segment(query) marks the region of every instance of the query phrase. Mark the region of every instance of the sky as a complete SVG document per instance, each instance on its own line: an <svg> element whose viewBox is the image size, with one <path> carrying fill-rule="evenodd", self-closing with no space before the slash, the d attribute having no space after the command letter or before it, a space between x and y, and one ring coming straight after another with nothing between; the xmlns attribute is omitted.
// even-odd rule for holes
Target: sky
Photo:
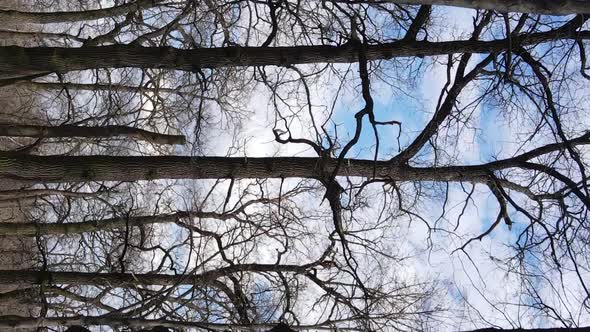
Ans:
<svg viewBox="0 0 590 332"><path fill-rule="evenodd" d="M448 326L464 329L485 326L511 327L554 326L556 322L523 306L528 299L519 295L523 292L521 281L512 274L506 273L506 266L497 263L513 255L510 245L515 243L518 235L526 226L522 217L512 213L515 224L511 230L503 223L484 239L470 244L466 254L456 250L470 238L485 232L495 220L498 208L497 200L481 185L477 185L455 235L431 233L433 245L428 247L428 231L416 220L407 227L394 228L396 232L402 232L399 248L409 254L403 265L405 276L426 280L438 279L446 286L446 297L439 301L449 308L449 313L442 320ZM428 58L421 64L425 67L408 97L408 90L394 88L376 80L371 83L377 119L383 121L396 120L402 122L401 147L407 146L432 116L441 90L446 81L446 56L435 59ZM500 156L509 157L521 149L520 137L516 136L515 130L519 122L507 121L501 110L491 104L481 103L471 112L471 120L477 128L460 131L454 156L462 164L473 164L491 161ZM313 156L314 152L305 146L272 144L274 138L271 130L273 109L265 91L256 91L247 108L255 110L244 126L244 152L249 156ZM351 137L355 127L354 114L363 107L358 79L353 78L357 73L358 67L343 65L338 68L356 82L338 90L330 75L311 92L313 103L329 106L331 98L339 91L340 96L331 119L331 134L337 133L342 142ZM459 36L468 37L475 11L450 7L437 7L438 21L449 22L437 37L443 40ZM450 184L448 195L448 209L443 222L452 223L461 213L470 185ZM364 159L373 159L375 142L372 129L365 117L361 139L347 156ZM398 151L397 137L399 130L398 126L379 127L381 142L379 158L388 158ZM539 283L542 295L548 303L560 307L554 293L574 295L579 284L571 273L565 273L566 284L573 288L551 291L547 285ZM306 118L290 127L295 137L314 137L305 128L309 128L310 120ZM460 102L466 104L480 95L479 87L470 87L461 94ZM440 213L439 207L425 211L428 220L436 220ZM213 140L216 147L228 145L227 137ZM443 197L434 197L432 206L439 206ZM580 325L590 320L588 316L578 316ZM368 203L376 211L379 207L379 202L374 201ZM402 217L394 221L400 224L409 222ZM544 270L546 274L556 278L554 271ZM309 208L327 208L324 203ZM571 306L574 313L582 308ZM540 142L532 142L529 146L537 146ZM317 123L325 119L318 115ZM475 55L472 62L481 56ZM485 319L478 315L483 312Z"/></svg>

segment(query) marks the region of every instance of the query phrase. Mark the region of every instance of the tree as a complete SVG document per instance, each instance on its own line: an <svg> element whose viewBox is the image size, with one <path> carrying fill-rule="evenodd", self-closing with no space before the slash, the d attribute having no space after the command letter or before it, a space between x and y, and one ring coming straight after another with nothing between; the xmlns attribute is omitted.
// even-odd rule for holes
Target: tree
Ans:
<svg viewBox="0 0 590 332"><path fill-rule="evenodd" d="M403 4L424 5L442 5L463 7L467 8L493 10L500 12L510 12L531 13L555 15L566 15L580 13L587 13L590 9L585 1L538 1L532 0L518 1L506 0L494 1L486 0L476 1L454 0L388 0L387 2ZM346 1L349 3L361 2L363 1Z"/></svg>
<svg viewBox="0 0 590 332"><path fill-rule="evenodd" d="M25 11L5 11L0 14L37 24L75 22L71 27L46 25L26 31L54 44L0 46L0 84L9 89L19 89L44 121L35 124L12 122L5 135L35 137L43 142L17 141L21 145L0 154L0 177L20 181L22 189L5 191L5 204L37 203L35 208L24 208L31 222L0 225L0 234L35 238L40 253L37 271L0 271L0 281L10 284L21 282L41 309L39 317L0 320L4 326L104 325L133 328L260 329L425 330L434 328L463 329L457 321L470 320L468 329L496 327L584 326L588 316L587 213L590 203L586 174L588 131L584 122L586 75L587 4L582 2L436 1L223 1L135 2L100 8L86 7L44 15ZM471 265L462 268L483 301L472 301L459 283L407 271L414 256L445 251L447 260L467 259ZM513 140L525 137L522 145L476 157L466 154L469 131L477 132L503 130ZM255 135L269 134L278 153L252 156L246 146L249 126L264 114L269 118ZM472 24L453 34L436 22L447 11L440 4L481 9L468 12ZM163 132L183 132L188 144L174 149L137 142L114 144L112 128L118 136L171 138ZM442 71L442 81L431 104L421 103L413 90L428 68ZM426 120L401 114L392 120L380 94L395 94L399 108L429 108ZM490 282L492 264L504 271L514 300L501 299L498 284L491 292L474 281ZM477 253L507 233L510 250ZM481 226L470 230L466 218L485 208ZM248 94L268 97L268 107L247 101ZM71 136L101 138L97 140L44 140ZM421 232L423 243L410 247L413 232ZM230 129L229 142L222 143L223 129ZM528 14L576 15L570 18ZM258 107L253 117L243 110ZM486 123L497 120L497 129Z"/></svg>
<svg viewBox="0 0 590 332"><path fill-rule="evenodd" d="M0 126L0 136L25 137L34 137L38 138L51 137L110 137L123 136L160 144L185 144L186 138L181 135L168 135L155 133L135 128L120 126L112 126L96 127L80 126L64 125L52 127L46 126L20 125L18 124L5 124Z"/></svg>

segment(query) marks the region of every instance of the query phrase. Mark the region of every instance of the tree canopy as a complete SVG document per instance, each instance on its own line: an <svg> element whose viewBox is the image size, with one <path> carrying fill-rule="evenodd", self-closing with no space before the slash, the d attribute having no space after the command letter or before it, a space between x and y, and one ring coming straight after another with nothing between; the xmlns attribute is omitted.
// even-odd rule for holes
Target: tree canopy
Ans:
<svg viewBox="0 0 590 332"><path fill-rule="evenodd" d="M586 48L590 35L590 1L436 0L373 1L341 0L134 0L94 1L18 0L0 8L0 98L5 106L0 116L0 237L18 242L26 267L0 263L0 298L27 307L27 315L0 312L0 327L79 331L100 329L143 331L440 331L580 329L590 325L590 245L588 167L590 84Z"/></svg>

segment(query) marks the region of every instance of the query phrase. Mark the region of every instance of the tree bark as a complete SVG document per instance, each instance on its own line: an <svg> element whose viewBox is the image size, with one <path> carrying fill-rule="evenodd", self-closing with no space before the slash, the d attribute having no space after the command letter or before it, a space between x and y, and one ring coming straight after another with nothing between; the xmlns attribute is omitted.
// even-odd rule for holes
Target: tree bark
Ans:
<svg viewBox="0 0 590 332"><path fill-rule="evenodd" d="M215 100L215 98L207 96L197 95L194 91L190 91L181 87L175 88L171 88L157 87L159 88L117 84L105 84L73 83L45 82L23 81L18 83L18 85L36 90L60 90L64 89L99 92L104 91L111 91L129 93L135 93L148 92L156 94L160 93L167 94L175 94L183 96L189 96L193 98L201 98L207 100Z"/></svg>
<svg viewBox="0 0 590 332"><path fill-rule="evenodd" d="M17 44L30 42L33 41L38 41L47 40L51 41L56 40L70 40L78 42L83 42L87 40L76 36L64 33L53 33L35 32L31 32L11 30L0 30L0 40L10 41L8 43L17 43Z"/></svg>
<svg viewBox="0 0 590 332"><path fill-rule="evenodd" d="M12 222L0 223L0 236L26 236L49 235L66 235L114 229L152 224L165 223L175 223L182 219L191 218L205 218L226 219L231 218L231 214L222 214L213 212L191 211L183 211L175 213L155 215L151 216L139 216L127 218L113 218L71 223L18 223Z"/></svg>
<svg viewBox="0 0 590 332"><path fill-rule="evenodd" d="M564 327L554 328L539 328L523 329L525 328L509 329L488 328L466 331L463 332L590 332L590 326L588 327L576 327L568 328Z"/></svg>
<svg viewBox="0 0 590 332"><path fill-rule="evenodd" d="M69 125L53 126L42 126L14 124L0 124L0 136L19 137L33 137L37 138L48 137L76 137L99 138L124 137L150 142L156 144L165 144L170 145L186 143L186 138L182 135L170 135L157 133L131 127L114 125L109 126L95 127Z"/></svg>
<svg viewBox="0 0 590 332"><path fill-rule="evenodd" d="M554 15L585 14L590 12L590 1L584 0L385 0L380 2L386 2L399 4L422 5L438 5L451 6L475 9L481 9L492 10L502 12L513 12L530 13ZM353 3L368 3L374 1L360 0L342 0L338 2Z"/></svg>
<svg viewBox="0 0 590 332"><path fill-rule="evenodd" d="M115 156L41 156L10 154L0 155L0 177L27 182L46 183L99 181L131 181L165 179L274 178L321 178L333 171L338 163L337 159L322 160L318 158L290 157L258 158L196 157L170 156L143 156L139 157ZM376 177L400 181L464 181L489 182L487 169L479 166L466 166L427 168L421 168L402 165L396 165L391 162L353 159L344 159L337 175L370 178L375 173Z"/></svg>
<svg viewBox="0 0 590 332"><path fill-rule="evenodd" d="M121 16L133 11L151 8L158 6L163 1L159 0L137 0L122 5L100 9L81 11L66 11L44 12L26 12L14 10L0 10L0 20L4 25L21 24L40 24L59 23L85 21L95 20L103 18Z"/></svg>
<svg viewBox="0 0 590 332"><path fill-rule="evenodd" d="M8 190L0 191L0 208L3 208L13 206L25 206L37 201L39 198L49 196L57 195L65 197L89 197L97 195L99 193L91 192L80 192L64 190L50 189L22 189L20 190L16 189L14 190Z"/></svg>
<svg viewBox="0 0 590 332"><path fill-rule="evenodd" d="M141 68L162 68L189 71L194 71L200 68L209 68L270 65L285 66L296 64L323 63L347 63L356 62L358 58L357 45L345 44L340 46L297 46L275 47L240 47L206 48L185 50L168 47L147 47L119 45L74 48L40 47L26 48L15 46L0 47L0 80L15 80L51 72L65 73L71 71L104 68L136 67ZM579 16L561 28L545 32L512 36L510 40L477 41L467 40L436 42L405 40L366 46L366 60L390 59L395 57L428 56L461 53L487 53L500 52L516 45L530 45L556 39L590 39L590 31L576 31L585 20Z"/></svg>
<svg viewBox="0 0 590 332"><path fill-rule="evenodd" d="M476 183L488 183L490 172L517 167L522 167L527 161L552 152L564 150L566 145L574 146L590 144L590 132L569 141L545 145L514 157L478 165L467 165L440 167L415 167L402 163L356 159L339 159L304 157L269 157L263 158L219 157L153 156L58 156L40 156L15 153L0 153L0 178L36 183L80 182L93 181L131 181L165 179L276 178L309 178L324 179L327 174L331 174L340 162L337 176L346 176L371 178L375 177L395 181L462 181Z"/></svg>
<svg viewBox="0 0 590 332"><path fill-rule="evenodd" d="M161 319L147 319L133 318L111 315L109 316L96 317L88 316L60 317L41 318L10 316L0 316L0 328L33 328L47 326L125 326L131 328L155 328L159 327L168 328L187 329L194 328L212 331L227 331L231 329L244 330L268 330L276 327L276 324L271 323L253 324L246 325L187 321L177 321ZM573 328L549 328L515 329L488 329L465 331L463 332L491 332L495 331L518 332L586 332L590 331L590 327L577 327ZM322 331L332 331L335 329L333 323L322 325L309 325L291 326L290 329L305 331L313 330ZM342 326L344 327L338 327L337 331L362 331L358 328Z"/></svg>
<svg viewBox="0 0 590 332"><path fill-rule="evenodd" d="M10 201L14 201L22 199L34 199L40 197L55 195L60 195L66 197L88 197L99 194L95 192L80 192L64 190L52 189L15 189L13 190L6 190L0 191L0 202Z"/></svg>
<svg viewBox="0 0 590 332"><path fill-rule="evenodd" d="M219 268L196 274L184 275L125 273L97 273L75 272L55 272L20 270L0 270L0 284L18 285L38 285L46 283L54 284L75 285L101 285L117 287L144 285L170 286L185 285L212 285L216 279L239 272L281 272L304 273L317 264L316 262L306 265L289 265L285 264L281 265L269 264L237 264Z"/></svg>
<svg viewBox="0 0 590 332"><path fill-rule="evenodd" d="M241 325L240 324L203 322L177 321L161 319L147 319L133 318L112 315L100 317L84 316L65 317L39 318L12 316L0 316L0 328L34 328L48 326L126 326L134 329L143 328L156 328L160 327L167 328L174 328L182 330L189 329L193 330L220 331L227 331L231 329L246 330L256 329L257 330L264 330L272 328L275 324L268 323ZM325 328L318 327L319 330L325 330L329 331L333 330L331 327ZM305 329L313 328L316 326L302 326L298 328ZM345 331L352 330L348 328L339 329Z"/></svg>

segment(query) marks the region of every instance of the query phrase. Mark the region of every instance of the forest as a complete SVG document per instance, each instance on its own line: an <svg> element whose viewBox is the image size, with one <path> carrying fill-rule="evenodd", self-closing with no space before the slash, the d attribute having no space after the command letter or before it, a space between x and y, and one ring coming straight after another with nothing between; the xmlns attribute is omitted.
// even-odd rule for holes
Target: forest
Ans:
<svg viewBox="0 0 590 332"><path fill-rule="evenodd" d="M212 331L277 332L322 331L589 331L590 321L590 66L587 62L590 33L590 0L1 0L0 5L0 331L135 332Z"/></svg>

